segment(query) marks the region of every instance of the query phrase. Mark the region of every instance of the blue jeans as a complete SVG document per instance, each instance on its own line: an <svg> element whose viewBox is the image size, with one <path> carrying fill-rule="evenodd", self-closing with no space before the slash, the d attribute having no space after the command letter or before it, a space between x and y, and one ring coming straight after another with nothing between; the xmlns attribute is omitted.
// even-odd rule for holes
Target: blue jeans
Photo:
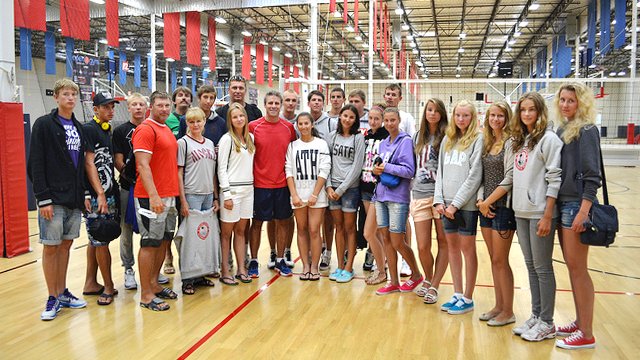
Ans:
<svg viewBox="0 0 640 360"><path fill-rule="evenodd" d="M377 226L380 228L388 227L391 233L406 233L406 226L409 210L409 204L405 203L388 202L390 201L381 202L375 201Z"/></svg>
<svg viewBox="0 0 640 360"><path fill-rule="evenodd" d="M561 224L563 228L570 229L574 220L580 209L581 201L564 201L558 203L559 208L561 216Z"/></svg>
<svg viewBox="0 0 640 360"><path fill-rule="evenodd" d="M189 209L204 211L209 209L213 207L214 196L213 192L209 194L185 194L186 199L189 205Z"/></svg>
<svg viewBox="0 0 640 360"><path fill-rule="evenodd" d="M341 210L346 213L353 213L357 211L360 200L360 192L358 187L350 188L342 195L338 201L329 200L329 210Z"/></svg>
<svg viewBox="0 0 640 360"><path fill-rule="evenodd" d="M62 244L62 240L72 240L79 237L82 215L80 209L73 209L58 205L53 205L53 216L51 220L45 220L38 211L38 221L40 237L39 243L54 246Z"/></svg>

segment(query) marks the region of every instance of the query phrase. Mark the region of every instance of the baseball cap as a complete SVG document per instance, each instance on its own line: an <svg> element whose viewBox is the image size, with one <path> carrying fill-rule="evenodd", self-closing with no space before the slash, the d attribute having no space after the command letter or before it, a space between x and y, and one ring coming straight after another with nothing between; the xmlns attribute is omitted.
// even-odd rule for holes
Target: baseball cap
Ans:
<svg viewBox="0 0 640 360"><path fill-rule="evenodd" d="M93 106L97 106L104 105L111 103L117 103L118 105L119 101L115 100L111 94L112 93L106 92L98 92L94 95L93 102Z"/></svg>

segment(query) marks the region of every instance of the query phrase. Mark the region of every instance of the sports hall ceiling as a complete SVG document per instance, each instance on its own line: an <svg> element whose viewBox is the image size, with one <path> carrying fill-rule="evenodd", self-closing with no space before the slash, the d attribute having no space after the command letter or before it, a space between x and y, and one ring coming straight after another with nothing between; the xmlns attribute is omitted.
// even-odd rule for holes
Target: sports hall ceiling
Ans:
<svg viewBox="0 0 640 360"><path fill-rule="evenodd" d="M536 53L550 42L565 26L567 19L579 17L581 23L586 22L587 0L388 0L387 4L391 18L405 43L410 59L418 65L418 75L422 78L486 78L492 76L498 61L514 61L514 77L527 73L526 67L535 59ZM218 31L236 35L234 39L241 39L240 30L250 31L254 44L262 41L280 48L280 54L290 53L294 63L309 64L309 42L310 8L309 1L299 0L188 1L174 0L120 0L120 15L119 24L122 50L144 54L150 51L150 13L177 12L198 10L211 16L224 18L226 23L217 23ZM337 14L329 13L329 0L320 0L318 8L319 79L363 79L367 77L368 36L371 25L369 21L369 0L359 0L358 34L345 27L342 15L343 0L337 1ZM106 38L104 5L91 2L91 42L77 41L75 47L93 54L97 48L104 57L106 46L99 41ZM599 66L589 72L626 69L629 62L630 49L612 51L607 57L595 56L594 62ZM217 68L231 68L231 36L218 40ZM47 25L59 30L59 0L47 0ZM161 16L156 16L156 43L160 70L164 67ZM374 79L390 78L391 71L383 64L379 55L374 54ZM354 25L354 1L350 0L348 5L349 25ZM631 10L636 1L627 1L627 30L631 27ZM236 40L236 64L238 73L241 66L241 47ZM33 45L34 57L44 57L44 46ZM44 44L43 33L34 31L33 44ZM186 59L184 27L182 33L182 58ZM61 35L58 39L58 47L63 60L64 46ZM201 38L203 54L206 54L207 40L204 33ZM581 46L586 44L585 28L582 24ZM160 72L157 79L162 80L165 76Z"/></svg>

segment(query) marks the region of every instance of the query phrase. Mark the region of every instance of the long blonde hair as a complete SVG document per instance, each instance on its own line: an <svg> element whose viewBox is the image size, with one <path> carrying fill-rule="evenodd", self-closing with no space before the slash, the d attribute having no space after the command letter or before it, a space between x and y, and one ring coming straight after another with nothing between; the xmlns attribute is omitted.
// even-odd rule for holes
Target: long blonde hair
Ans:
<svg viewBox="0 0 640 360"><path fill-rule="evenodd" d="M527 92L519 99L510 125L511 131L511 137L513 140L513 152L515 153L519 151L524 145L527 135L531 136L528 146L529 149L533 149L543 136L546 130L548 122L548 109L542 96L536 92ZM534 104L538 116L533 131L529 134L527 127L520 119L520 111L521 103L525 100L531 100Z"/></svg>
<svg viewBox="0 0 640 360"><path fill-rule="evenodd" d="M486 156L490 152L492 147L497 144L500 144L500 151L501 151L505 141L508 137L510 132L509 124L513 114L510 105L504 101L497 101L490 106L485 115L483 130L483 139L484 143L483 156ZM489 123L490 114L492 106L495 107L502 111L505 117L505 123L502 129L502 136L500 139L496 139L494 132Z"/></svg>
<svg viewBox="0 0 640 360"><path fill-rule="evenodd" d="M556 94L554 100L554 104L555 116L560 126L564 131L561 136L564 143L567 144L579 138L581 129L586 125L594 125L596 118L596 110L594 97L592 91L585 85L578 83L566 83L561 85ZM578 107L574 118L570 121L562 116L559 103L560 99L560 94L563 90L572 91L576 96Z"/></svg>
<svg viewBox="0 0 640 360"><path fill-rule="evenodd" d="M241 151L242 143L240 139L236 134L233 127L232 122L232 112L236 110L240 111L244 114L245 118L245 122L242 129L242 137L246 143L247 149L249 153L255 153L255 146L253 141L248 130L248 116L243 106L238 103L231 103L228 110L227 115L227 126L228 132L232 139L235 146L235 151L239 153Z"/></svg>
<svg viewBox="0 0 640 360"><path fill-rule="evenodd" d="M443 101L437 98L431 98L427 100L424 109L422 119L421 119L419 131L417 135L417 141L415 149L415 154L420 154L429 141L430 131L426 115L429 104L433 104L436 108L436 110L440 115L440 119L437 125L436 133L434 135L433 146L438 152L442 139L444 138L448 123L448 115Z"/></svg>
<svg viewBox="0 0 640 360"><path fill-rule="evenodd" d="M446 130L446 135L448 139L447 143L445 145L445 151L449 151L456 147L460 150L464 151L474 142L479 135L477 122L477 111L475 106L470 102L466 100L460 100L454 107L452 113L452 119L449 123ZM457 126L455 122L455 113L458 107L466 107L470 109L471 113L471 121L464 135L462 132Z"/></svg>

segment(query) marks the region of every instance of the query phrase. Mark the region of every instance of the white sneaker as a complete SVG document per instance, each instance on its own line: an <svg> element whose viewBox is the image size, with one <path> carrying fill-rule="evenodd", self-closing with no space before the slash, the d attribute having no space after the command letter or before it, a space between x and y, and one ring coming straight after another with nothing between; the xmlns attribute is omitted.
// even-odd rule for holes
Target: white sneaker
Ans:
<svg viewBox="0 0 640 360"><path fill-rule="evenodd" d="M327 250L326 250L322 252L320 264L319 266L319 270L324 271L328 270L330 268L331 258L331 251Z"/></svg>
<svg viewBox="0 0 640 360"><path fill-rule="evenodd" d="M542 340L555 338L556 334L555 324L551 323L547 323L541 320L539 320L535 326L521 335L522 338L528 341L532 341L537 342Z"/></svg>
<svg viewBox="0 0 640 360"><path fill-rule="evenodd" d="M520 336L521 335L535 326L539 320L539 318L534 315L530 315L532 316L522 324L517 326L512 329L513 334Z"/></svg>
<svg viewBox="0 0 640 360"><path fill-rule="evenodd" d="M400 275L403 277L408 277L412 275L411 269L404 259L402 261L401 271L400 269Z"/></svg>
<svg viewBox="0 0 640 360"><path fill-rule="evenodd" d="M125 289L128 290L132 290L137 289L137 285L135 277L135 271L132 269L126 269L124 275L125 279L124 284Z"/></svg>
<svg viewBox="0 0 640 360"><path fill-rule="evenodd" d="M46 304L45 309L41 314L41 320L46 321L52 320L56 318L57 314L60 310L61 308L59 304L58 299L52 296L49 296L49 297Z"/></svg>
<svg viewBox="0 0 640 360"><path fill-rule="evenodd" d="M158 276L158 284L168 284L169 282L169 278L164 275L161 272Z"/></svg>

